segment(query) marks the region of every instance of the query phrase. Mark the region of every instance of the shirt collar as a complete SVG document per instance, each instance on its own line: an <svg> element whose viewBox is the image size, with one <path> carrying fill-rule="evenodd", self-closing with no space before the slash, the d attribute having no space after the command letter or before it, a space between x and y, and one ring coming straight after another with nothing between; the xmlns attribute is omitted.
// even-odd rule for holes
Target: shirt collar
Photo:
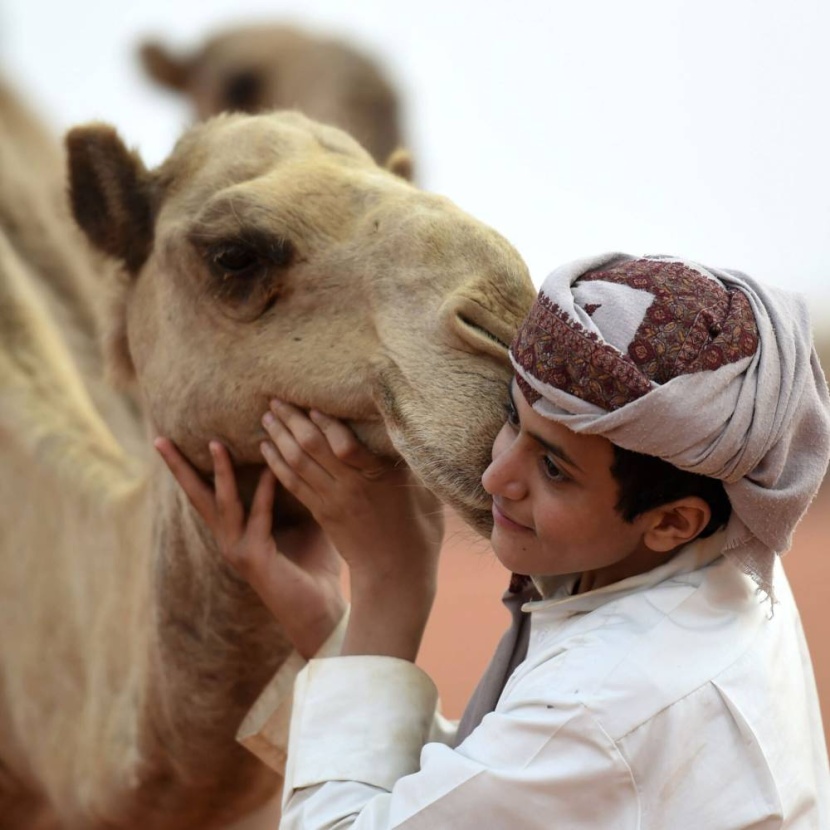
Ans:
<svg viewBox="0 0 830 830"><path fill-rule="evenodd" d="M599 607L617 596L652 587L668 579L698 570L712 563L722 555L726 532L722 530L707 538L694 540L663 564L650 570L585 593L572 594L579 575L548 576L540 575L530 577L543 599L528 602L523 605L523 610L534 611L561 605L570 612L587 612Z"/></svg>

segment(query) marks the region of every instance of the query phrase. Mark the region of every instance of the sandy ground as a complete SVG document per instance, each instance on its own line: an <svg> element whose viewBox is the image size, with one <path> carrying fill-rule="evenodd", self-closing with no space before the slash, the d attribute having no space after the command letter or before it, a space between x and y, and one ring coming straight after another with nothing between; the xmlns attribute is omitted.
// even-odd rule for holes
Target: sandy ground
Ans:
<svg viewBox="0 0 830 830"><path fill-rule="evenodd" d="M508 624L508 615L499 600L510 576L495 558L487 543L470 532L454 517L450 517L441 567L436 605L427 630L419 663L434 679L439 689L444 713L450 717L459 717L498 640ZM800 610L811 652L825 720L825 734L830 744L830 579L830 555L827 550L830 533L830 488L826 488L798 529L794 546L784 561ZM232 830L263 830L274 825L277 808L274 803L236 826Z"/></svg>
<svg viewBox="0 0 830 830"><path fill-rule="evenodd" d="M797 531L793 548L784 558L785 568L790 580L800 611L811 654L823 715L826 741L830 747L830 552L827 547L830 536L830 486L826 485L823 492L813 505Z"/></svg>

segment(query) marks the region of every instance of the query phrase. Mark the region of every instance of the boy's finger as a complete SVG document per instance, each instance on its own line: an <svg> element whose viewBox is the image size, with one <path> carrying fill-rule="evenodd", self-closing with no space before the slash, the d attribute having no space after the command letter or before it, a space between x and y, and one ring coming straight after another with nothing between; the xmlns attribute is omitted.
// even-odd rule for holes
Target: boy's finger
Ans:
<svg viewBox="0 0 830 830"><path fill-rule="evenodd" d="M263 425L271 441L279 450L283 460L290 467L311 487L319 489L330 486L342 470L342 466L334 456L323 433L301 412L299 418L294 418L292 427L271 413L266 413L263 419Z"/></svg>
<svg viewBox="0 0 830 830"><path fill-rule="evenodd" d="M297 444L310 456L327 469L336 461L326 437L305 412L289 404L275 400L271 402L271 413L294 438Z"/></svg>
<svg viewBox="0 0 830 830"><path fill-rule="evenodd" d="M263 538L271 533L273 521L273 510L276 487L276 479L272 471L266 466L261 475L254 496L248 522L248 532L256 538Z"/></svg>
<svg viewBox="0 0 830 830"><path fill-rule="evenodd" d="M244 508L239 497L232 463L227 449L219 441L210 441L209 448L213 459L214 465L217 516L219 520L221 533L225 542L234 543L243 533L245 522L245 515Z"/></svg>
<svg viewBox="0 0 830 830"><path fill-rule="evenodd" d="M360 441L351 429L342 422L316 410L310 410L309 417L326 438L333 454L338 460L364 472L373 471L385 466L382 461L364 445Z"/></svg>
<svg viewBox="0 0 830 830"><path fill-rule="evenodd" d="M170 439L158 436L154 441L154 446L177 482L184 492L193 506L211 530L213 531L217 519L215 498L213 491L176 447Z"/></svg>
<svg viewBox="0 0 830 830"><path fill-rule="evenodd" d="M286 490L296 497L313 513L318 506L319 500L317 494L283 457L278 447L270 441L265 441L260 444L260 449L267 464L270 469Z"/></svg>

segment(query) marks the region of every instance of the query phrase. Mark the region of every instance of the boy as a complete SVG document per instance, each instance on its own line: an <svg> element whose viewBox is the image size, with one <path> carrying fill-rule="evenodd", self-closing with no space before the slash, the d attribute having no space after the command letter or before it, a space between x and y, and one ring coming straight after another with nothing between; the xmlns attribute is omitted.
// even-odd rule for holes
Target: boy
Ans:
<svg viewBox="0 0 830 830"><path fill-rule="evenodd" d="M549 276L510 350L516 373L507 414L482 483L493 498L493 551L514 574L530 574L531 586L514 579L517 596L530 589L528 642L505 640L463 720L461 735L438 734L433 725L435 686L413 663L433 599L441 529L426 495L399 470L383 471L341 423L279 403L266 415L263 454L275 476L311 510L351 570L352 602L339 657L312 660L297 678L285 783L283 828L457 828L817 828L830 826L830 778L813 678L800 624L777 554L784 552L826 469L830 444L827 389L812 348L805 306L799 299L763 287L746 277L677 260L612 254L567 265ZM224 549L281 621L300 610L315 621L314 636L294 639L304 657L313 656L341 614L328 570L298 567L306 580L302 600L287 596L280 579L297 565L277 555L269 534L273 479L264 478L246 524L226 452L215 444L217 498L162 441L159 448Z"/></svg>

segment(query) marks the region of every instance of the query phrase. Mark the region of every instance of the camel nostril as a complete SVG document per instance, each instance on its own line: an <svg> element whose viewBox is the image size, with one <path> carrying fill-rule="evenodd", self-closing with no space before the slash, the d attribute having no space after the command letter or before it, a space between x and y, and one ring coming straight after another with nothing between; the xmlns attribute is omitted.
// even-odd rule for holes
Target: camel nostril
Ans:
<svg viewBox="0 0 830 830"><path fill-rule="evenodd" d="M509 345L515 333L516 326L506 313L504 320L497 313L485 307L475 299L464 295L460 296L456 295L445 304L441 312L442 326L452 345L469 353L491 357L504 366L509 365L508 355Z"/></svg>
<svg viewBox="0 0 830 830"><path fill-rule="evenodd" d="M490 330L462 313L459 313L457 319L462 326L479 336L486 338L490 342L498 346L506 352L509 348L509 344L506 343Z"/></svg>

